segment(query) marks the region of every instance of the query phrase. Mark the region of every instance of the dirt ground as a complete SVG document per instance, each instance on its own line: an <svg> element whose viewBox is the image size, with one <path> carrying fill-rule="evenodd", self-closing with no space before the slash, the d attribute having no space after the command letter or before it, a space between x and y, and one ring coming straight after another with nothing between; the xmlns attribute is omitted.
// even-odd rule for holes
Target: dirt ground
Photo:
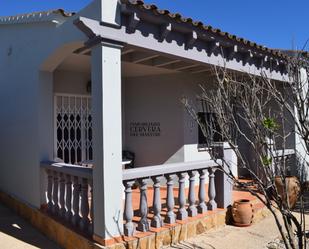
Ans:
<svg viewBox="0 0 309 249"><path fill-rule="evenodd" d="M173 246L167 247L164 249L266 249L268 244L276 239L280 238L278 229L271 214L257 223L252 225L249 227L241 227L243 228L228 225L221 228L215 230L211 230L205 233L181 243ZM308 214L306 218L309 219Z"/></svg>

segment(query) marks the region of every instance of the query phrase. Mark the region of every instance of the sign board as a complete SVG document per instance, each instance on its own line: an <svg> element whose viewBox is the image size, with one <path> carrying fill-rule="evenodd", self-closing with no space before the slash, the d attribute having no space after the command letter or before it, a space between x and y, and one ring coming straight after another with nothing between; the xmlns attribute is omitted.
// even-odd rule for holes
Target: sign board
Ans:
<svg viewBox="0 0 309 249"><path fill-rule="evenodd" d="M161 135L161 131L160 122L130 122L130 136L135 137L158 137Z"/></svg>

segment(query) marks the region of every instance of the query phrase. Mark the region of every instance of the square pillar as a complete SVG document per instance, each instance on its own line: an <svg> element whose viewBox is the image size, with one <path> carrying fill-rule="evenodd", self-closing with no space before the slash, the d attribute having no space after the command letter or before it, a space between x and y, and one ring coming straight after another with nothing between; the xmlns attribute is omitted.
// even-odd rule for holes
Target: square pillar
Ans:
<svg viewBox="0 0 309 249"><path fill-rule="evenodd" d="M111 25L119 26L121 22L121 19L120 4L118 0L100 0L100 4L101 4L100 8L101 12L101 20L103 23L107 23Z"/></svg>
<svg viewBox="0 0 309 249"><path fill-rule="evenodd" d="M219 208L226 208L230 205L232 204L232 195L233 185L232 181L223 171L219 170L218 169L215 173L216 198L215 199ZM227 173L230 169L232 171L233 175L237 177L237 158L233 150L232 150L227 142L224 142L216 147L216 151L218 158L222 158L224 162L223 168Z"/></svg>
<svg viewBox="0 0 309 249"><path fill-rule="evenodd" d="M122 160L122 139L121 102L121 50L122 46L115 44L101 42L91 49L91 66L92 88L93 144L94 161L93 176L94 230L94 238L103 240L119 236L122 232L123 223L122 216Z"/></svg>

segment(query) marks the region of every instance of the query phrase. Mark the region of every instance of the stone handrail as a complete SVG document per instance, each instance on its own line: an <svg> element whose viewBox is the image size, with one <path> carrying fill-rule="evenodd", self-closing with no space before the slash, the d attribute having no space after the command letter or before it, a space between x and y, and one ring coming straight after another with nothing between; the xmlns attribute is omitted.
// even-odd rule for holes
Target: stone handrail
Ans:
<svg viewBox="0 0 309 249"><path fill-rule="evenodd" d="M56 216L69 223L78 229L86 233L91 234L93 230L92 219L93 214L92 181L92 170L93 169L74 165L52 162L42 162L41 167L45 170L48 179L46 192L47 194L47 210L51 215Z"/></svg>
<svg viewBox="0 0 309 249"><path fill-rule="evenodd" d="M176 174L180 172L187 172L185 171L204 169L206 168L215 167L221 164L222 162L221 160L217 160L217 163L212 160L207 161L203 161L184 162L182 163L169 163L171 164L153 166L143 167L137 168L127 169L123 171L123 180L128 180L140 178L148 178L154 176L170 174Z"/></svg>
<svg viewBox="0 0 309 249"><path fill-rule="evenodd" d="M227 196L222 186L227 185L231 186L225 178L223 171L217 171L216 176L215 173L222 163L221 159L216 162L212 160L200 161L181 163L177 163L123 170L123 183L125 187L124 228L124 234L127 236L134 236L135 228L133 221L134 212L132 202L132 187L137 181L140 189L140 196L139 213L140 219L137 226L137 230L144 232L149 231L151 226L157 228L162 227L164 222L167 224L174 224L177 220L185 220L188 216L193 217L199 213L202 214L209 210L217 209L216 194L223 195L221 199L222 201ZM147 199L147 192L150 178L152 180L153 186L153 203L152 205L153 217L150 224L147 217L149 213ZM164 221L161 215L162 206L161 201L160 190L163 177L166 181L166 205L167 211ZM175 202L174 197L174 184L177 175L178 181L178 208L177 213L174 213ZM195 184L197 172L199 177L198 201L196 200L195 193ZM206 175L207 171L209 176L208 194L209 200L206 204ZM186 199L185 182L187 175L189 178L189 191ZM221 200L219 207L224 207L223 205ZM221 186L217 189L216 183Z"/></svg>
<svg viewBox="0 0 309 249"><path fill-rule="evenodd" d="M69 174L83 178L86 178L90 180L92 179L92 168L87 168L83 166L74 165L62 163L58 163L51 161L49 162L42 162L41 165L42 168L53 170L56 170L61 173L68 174Z"/></svg>

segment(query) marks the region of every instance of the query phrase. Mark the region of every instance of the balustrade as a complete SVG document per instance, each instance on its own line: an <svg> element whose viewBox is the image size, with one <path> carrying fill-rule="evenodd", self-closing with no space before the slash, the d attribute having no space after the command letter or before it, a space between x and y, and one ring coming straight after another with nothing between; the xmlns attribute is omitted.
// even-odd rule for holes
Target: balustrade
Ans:
<svg viewBox="0 0 309 249"><path fill-rule="evenodd" d="M215 200L216 195L215 176L215 170L220 166L213 161L209 160L210 161L186 163L170 164L167 166L154 166L141 168L129 169L123 171L123 181L125 189L124 223L124 235L129 236L134 235L135 228L133 220L134 213L132 199L132 187L135 182L138 182L140 187L140 202L138 215L140 216L136 229L144 232L149 230L150 226L156 228L163 226L163 220L161 216L162 205L166 206L166 214L164 219L164 223L169 224L174 224L177 220L185 220L188 216L193 217L200 213L204 213L208 210L213 210L217 208L217 204ZM147 189L153 187L153 199L152 206L153 216L150 225L148 219L149 212L147 200ZM161 203L160 191L163 177L166 181L166 203ZM209 201L206 205L206 173L209 172L209 180L208 193ZM196 180L197 172L199 177L198 196L198 201L195 196ZM189 189L188 196L186 196L185 185L187 174L189 177ZM178 194L176 204L178 204L177 210L175 210L175 200L174 191L177 190ZM177 185L178 178L178 187Z"/></svg>
<svg viewBox="0 0 309 249"><path fill-rule="evenodd" d="M93 229L92 214L93 210L92 197L92 169L77 166L58 163L46 163L41 166L46 169L47 177L47 187L46 191L47 199L47 210L52 216L56 216L77 228L86 233L92 233Z"/></svg>
<svg viewBox="0 0 309 249"><path fill-rule="evenodd" d="M177 220L185 220L188 216L193 217L200 213L204 213L208 210L213 210L217 208L216 198L216 194L221 194L221 191L216 191L215 171L219 166L220 160L216 163L210 160L208 161L170 164L167 166L155 166L123 170L123 182L125 189L124 211L123 215L124 219L124 234L127 236L133 236L136 229L143 232L149 231L150 227L158 228L162 227L164 223L169 224L174 224ZM47 209L50 214L59 218L85 233L92 234L93 230L92 168L87 168L59 163L41 164L47 174L47 186L46 190L47 202ZM133 189L134 183L138 183L140 200L138 214L140 217L137 224L134 224ZM161 198L161 190L164 177L166 181L164 188L166 195L166 203L162 203ZM153 198L151 211L149 211L149 206L147 193L153 192ZM209 173L208 193L209 201L210 202L206 203L206 182L207 172ZM196 179L199 179L198 184L198 198L196 199L195 193L196 185ZM186 195L186 181L189 180L189 188L188 195ZM166 211L163 223L163 217L161 216L162 208ZM150 187L154 191L147 191Z"/></svg>

